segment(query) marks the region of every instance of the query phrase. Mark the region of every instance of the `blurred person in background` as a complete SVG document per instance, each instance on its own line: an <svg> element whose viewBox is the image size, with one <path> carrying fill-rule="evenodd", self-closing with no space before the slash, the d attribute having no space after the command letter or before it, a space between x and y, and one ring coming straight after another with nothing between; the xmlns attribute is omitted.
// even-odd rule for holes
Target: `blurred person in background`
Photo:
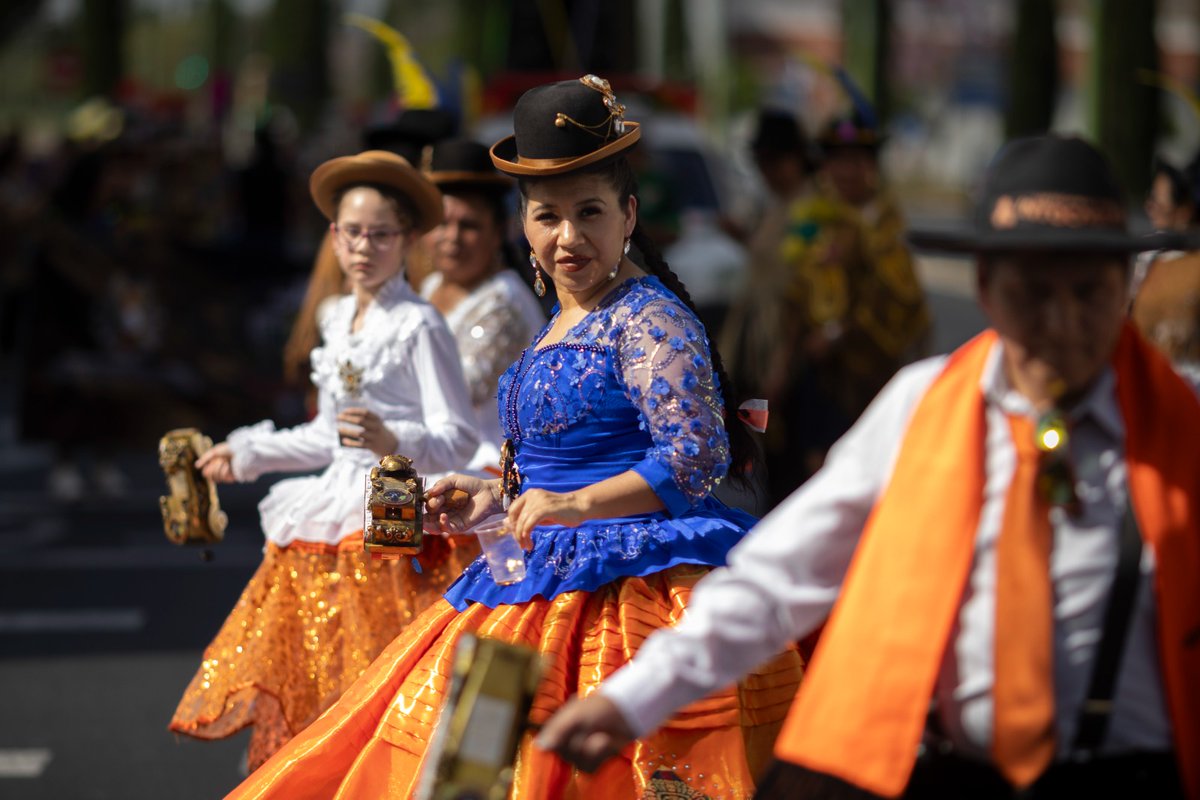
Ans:
<svg viewBox="0 0 1200 800"><path fill-rule="evenodd" d="M752 147L756 165L771 193L771 203L750 239L750 270L744 295L734 304L722 334L722 345L730 350L734 381L744 395L767 398L772 414L764 439L768 503L777 504L819 468L826 451L860 412L858 387L845 372L840 349L856 325L854 316L866 266L863 235L855 213L846 203L821 191L814 178L819 164L818 152L793 113L766 107L759 112Z"/></svg>
<svg viewBox="0 0 1200 800"><path fill-rule="evenodd" d="M29 440L53 442L56 458L47 482L52 497L73 502L89 495L120 496L128 483L116 457L124 447L152 447L171 417L193 412L197 380L193 367L171 347L165 324L173 279L185 279L191 266L170 261L168 233L155 213L159 185L156 179L162 150L161 143L124 137L105 141L87 140L66 145L63 178L51 191L45 213L35 219L26 234L35 244L33 278L25 285L22 305L25 314L21 416L21 434Z"/></svg>
<svg viewBox="0 0 1200 800"><path fill-rule="evenodd" d="M513 180L495 170L485 145L465 139L449 139L433 145L427 176L443 193L444 220L423 237L433 269L421 285L419 293L443 314L456 340L481 439L479 449L467 468L472 471L489 470L498 476L502 436L496 402L498 380L547 320L534 293L511 266L515 259L512 246L505 239L508 223L506 200L514 185Z"/></svg>
<svg viewBox="0 0 1200 800"><path fill-rule="evenodd" d="M1153 165L1151 187L1144 203L1144 209L1155 231L1183 231L1197 224L1198 199L1195 181L1197 168L1195 162L1187 169L1180 169L1164 159L1158 157Z"/></svg>
<svg viewBox="0 0 1200 800"><path fill-rule="evenodd" d="M855 292L854 323L847 333L838 356L843 364L843 373L853 385L855 396L849 399L846 412L855 418L900 367L928 354L932 324L925 293L916 276L914 259L906 240L906 224L896 197L888 190L880 169L879 152L883 139L871 108L856 107L853 111L826 122L816 140L823 154L820 173L830 192L858 212L867 267Z"/></svg>
<svg viewBox="0 0 1200 800"><path fill-rule="evenodd" d="M1193 378L1200 378L1200 252L1193 243L1187 251L1178 249L1151 251L1140 254L1135 265L1131 314L1142 333L1169 357L1178 370ZM1156 160L1151 188L1145 202L1146 213L1156 231L1182 233L1195 230L1200 206L1200 155L1185 169L1178 169L1162 159Z"/></svg>
<svg viewBox="0 0 1200 800"><path fill-rule="evenodd" d="M464 466L477 447L475 423L453 338L439 314L409 288L404 272L405 255L418 237L442 220L441 193L405 160L389 152L370 151L325 162L313 173L310 185L315 204L330 221L334 254L352 290L318 316L323 343L310 354L319 397L315 419L281 431L269 420L235 431L196 461L206 476L219 482L252 481L267 472L323 472L277 482L259 507L266 544L262 563L206 652L170 723L170 730L204 739L224 738L253 725L246 762L251 770L326 709L400 630L437 597L478 551L468 542L460 546L430 536L423 552L412 560L373 560L362 550L363 480L370 467L386 454L403 453L425 477Z"/></svg>

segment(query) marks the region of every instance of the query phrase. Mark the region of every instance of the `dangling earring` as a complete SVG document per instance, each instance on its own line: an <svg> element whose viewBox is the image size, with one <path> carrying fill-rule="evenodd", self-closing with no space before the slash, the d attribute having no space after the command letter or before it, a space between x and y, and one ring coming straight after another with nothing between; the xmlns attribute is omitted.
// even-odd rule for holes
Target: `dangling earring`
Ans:
<svg viewBox="0 0 1200 800"><path fill-rule="evenodd" d="M532 249L529 255L530 263L535 273L535 278L533 284L533 290L538 297L544 297L546 289L542 276L540 266Z"/></svg>
<svg viewBox="0 0 1200 800"><path fill-rule="evenodd" d="M626 239L623 247L623 255L622 257L608 274L607 279L610 281L614 280L619 272L623 257L628 254L631 245L629 239Z"/></svg>

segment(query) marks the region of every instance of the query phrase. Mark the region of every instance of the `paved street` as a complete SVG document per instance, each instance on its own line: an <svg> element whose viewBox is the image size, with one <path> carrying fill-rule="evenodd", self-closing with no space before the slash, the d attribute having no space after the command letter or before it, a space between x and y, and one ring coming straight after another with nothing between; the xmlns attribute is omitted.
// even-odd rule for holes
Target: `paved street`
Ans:
<svg viewBox="0 0 1200 800"><path fill-rule="evenodd" d="M67 800L169 798L181 800L218 798L236 784L245 735L221 743L177 740L165 727L178 698L200 660L201 652L258 563L262 542L254 506L270 484L222 488L222 501L232 520L226 541L213 549L211 561L202 560L200 550L176 548L163 537L156 499L164 489L154 452L128 453L122 463L131 480L130 494L119 500L95 500L79 506L54 506L43 492L49 456L38 448L0 449L0 701L0 797L10 800ZM935 343L940 351L951 348L978 330L983 321L970 298L970 268L962 262L927 262L921 266L937 320Z"/></svg>
<svg viewBox="0 0 1200 800"><path fill-rule="evenodd" d="M10 458L0 471L0 693L0 796L8 800L59 799L218 798L236 784L245 735L217 743L177 739L164 728L180 694L198 664L201 652L257 564L261 547L254 505L267 486L234 487L223 495L232 522L227 541L215 548L212 561L203 561L199 550L176 548L163 537L157 507L161 479L153 452L123 463L135 487L124 500L105 500L87 508L52 507L40 489L45 464L36 452L25 454L23 467Z"/></svg>

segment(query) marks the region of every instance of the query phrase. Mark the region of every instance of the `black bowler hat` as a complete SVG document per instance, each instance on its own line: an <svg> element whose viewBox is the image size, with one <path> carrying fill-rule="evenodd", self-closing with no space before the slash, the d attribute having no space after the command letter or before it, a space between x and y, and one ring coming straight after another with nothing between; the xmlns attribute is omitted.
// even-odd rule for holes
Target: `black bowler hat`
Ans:
<svg viewBox="0 0 1200 800"><path fill-rule="evenodd" d="M403 157L415 166L422 162L423 148L454 135L457 127L457 121L453 114L438 108L425 109L405 109L390 123L369 128L363 134L365 149L391 151Z"/></svg>
<svg viewBox="0 0 1200 800"><path fill-rule="evenodd" d="M751 148L756 151L777 152L791 152L806 149L809 145L809 141L795 116L784 110L767 107L760 110L756 119L755 132L751 142Z"/></svg>
<svg viewBox="0 0 1200 800"><path fill-rule="evenodd" d="M1001 148L986 172L974 223L970 228L951 231L913 230L908 238L916 248L954 252L1058 251L1125 254L1138 251L1178 247L1186 237L1169 234L1138 236L1129 233L1125 200L1102 153L1081 138L1047 135L1014 140Z"/></svg>
<svg viewBox="0 0 1200 800"><path fill-rule="evenodd" d="M511 188L513 180L495 169L486 146L469 139L451 139L433 144L430 160L426 172L426 177L444 192L471 191L502 194Z"/></svg>
<svg viewBox="0 0 1200 800"><path fill-rule="evenodd" d="M759 110L755 123L755 130L750 146L756 155L777 154L795 154L801 159L806 169L811 171L820 160L820 153L804 130L796 116L785 110L769 107L765 107Z"/></svg>
<svg viewBox="0 0 1200 800"><path fill-rule="evenodd" d="M591 74L576 80L564 81L533 88L522 95L514 109L514 134L496 143L491 149L492 161L497 169L512 176L550 176L568 173L618 155L633 146L640 138L640 123L624 120L625 107L617 101L607 81Z"/></svg>

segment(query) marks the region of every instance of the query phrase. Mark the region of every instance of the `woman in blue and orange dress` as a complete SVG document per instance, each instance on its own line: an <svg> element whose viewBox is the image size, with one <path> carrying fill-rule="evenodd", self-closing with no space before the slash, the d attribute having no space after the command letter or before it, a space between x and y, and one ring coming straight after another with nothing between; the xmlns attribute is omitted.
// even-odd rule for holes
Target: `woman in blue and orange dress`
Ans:
<svg viewBox="0 0 1200 800"><path fill-rule="evenodd" d="M411 796L426 765L434 727L445 704L455 646L467 633L524 645L548 656L551 664L534 700L530 722L538 725L575 694L587 695L630 658L648 634L680 619L695 583L719 564L755 520L711 497L712 488L730 471L741 473L747 462L749 438L730 411L733 395L681 284L637 227L636 181L623 154L641 135L604 80L590 77L533 88L515 106L515 134L492 147L496 167L519 178L524 227L541 288L552 282L560 304L555 315L499 382L499 408L503 429L515 447L515 468L506 482L452 475L431 489L430 508L445 531L463 531L507 506L507 523L526 549L527 577L519 583L499 587L481 558L472 564L444 596L391 644L339 702L234 791L235 798L366 798ZM788 649L747 678L683 710L674 720L592 776L575 770L523 736L515 768L511 798L749 797L801 677L800 657ZM451 488L468 492L467 505L448 514L443 498ZM646 259L644 270L626 255L631 238ZM515 489L504 503L502 485Z"/></svg>

